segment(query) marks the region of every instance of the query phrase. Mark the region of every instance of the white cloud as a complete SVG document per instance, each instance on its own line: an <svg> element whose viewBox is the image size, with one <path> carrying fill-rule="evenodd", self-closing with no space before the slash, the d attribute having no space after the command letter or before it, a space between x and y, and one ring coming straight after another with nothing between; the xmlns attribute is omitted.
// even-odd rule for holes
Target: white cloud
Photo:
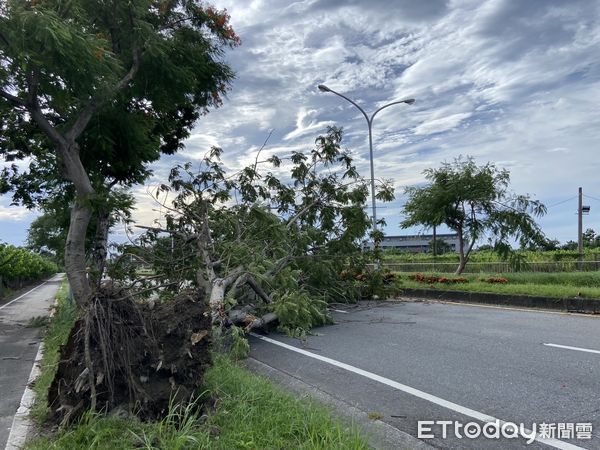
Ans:
<svg viewBox="0 0 600 450"><path fill-rule="evenodd" d="M27 218L32 217L32 213L28 209L21 207L12 206L10 207L2 207L0 210L0 221L14 222L21 221Z"/></svg>
<svg viewBox="0 0 600 450"><path fill-rule="evenodd" d="M400 191L405 185L423 182L422 170L470 153L481 163L490 161L510 167L514 190L531 193L550 203L572 196L580 184L589 195L600 198L599 160L596 155L600 134L600 3L582 0L531 2L508 0L409 0L395 3L385 0L307 0L291 2L280 0L253 0L246 2L215 0L216 7L229 9L234 27L244 43L225 55L238 75L223 107L201 118L185 150L156 164L152 183L164 179L169 167L179 161L200 158L213 144L224 148L223 162L233 171L253 161L270 130L275 130L263 151L264 156L312 148L316 136L332 123L344 127L344 145L353 152L361 174L369 174L367 126L361 113L344 99L315 90L321 82L353 99L370 114L385 103L409 97L417 98L414 106L398 105L381 112L373 123L376 177L394 178ZM571 218L572 208L567 204L552 208L543 223L549 235L565 240L573 238L563 217ZM148 221L155 217L152 204L142 198L137 215ZM398 232L398 205L389 209L388 232ZM591 213L590 226L600 229L600 224Z"/></svg>

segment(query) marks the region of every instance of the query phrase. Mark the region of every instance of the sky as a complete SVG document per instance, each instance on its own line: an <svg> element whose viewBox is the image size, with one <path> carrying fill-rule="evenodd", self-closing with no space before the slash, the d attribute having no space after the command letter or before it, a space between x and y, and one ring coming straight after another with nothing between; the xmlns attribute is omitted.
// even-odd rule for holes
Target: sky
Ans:
<svg viewBox="0 0 600 450"><path fill-rule="evenodd" d="M333 124L344 128L344 147L352 152L361 174L369 178L368 128L365 119L355 107L335 94L319 92L316 85L323 84L359 103L369 114L385 104L411 97L416 103L390 106L376 116L373 123L375 178L395 180L397 199L392 203L378 204L377 215L387 220L386 235L417 232L421 229L400 230L405 187L424 183L423 171L460 156L472 155L478 164L492 163L511 172L511 189L520 194L528 193L548 206L548 214L538 221L549 238L562 241L577 240L577 189L581 185L590 214L584 218L584 228L600 229L600 43L600 2L592 0L368 0L307 0L303 1L261 0L215 0L214 6L230 11L232 24L243 43L223 56L237 74L223 106L201 118L180 154L156 162L152 179L134 189L138 203L134 218L145 225L160 217L160 207L147 192L164 180L170 167L179 162L199 160L212 145L223 147L223 162L232 171L255 159L256 153L270 133L263 155L286 155L295 150L311 150L316 137ZM10 205L10 197L0 197L0 241L23 244L29 224L37 213ZM117 226L112 238L122 241L124 228Z"/></svg>

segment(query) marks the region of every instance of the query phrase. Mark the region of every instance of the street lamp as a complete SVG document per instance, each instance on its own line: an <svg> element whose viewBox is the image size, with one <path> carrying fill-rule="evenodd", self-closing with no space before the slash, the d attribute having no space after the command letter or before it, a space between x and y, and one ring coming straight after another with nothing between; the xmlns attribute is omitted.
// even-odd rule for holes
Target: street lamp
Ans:
<svg viewBox="0 0 600 450"><path fill-rule="evenodd" d="M394 105L404 103L410 105L414 103L416 100L411 98L398 101L392 102L383 106L378 109L369 117L367 113L355 102L349 98L335 91L324 85L321 84L317 86L320 91L325 92L330 92L346 100L356 107L364 116L368 124L369 140L370 169L371 177L371 188L372 210L373 232L377 232L376 200L375 195L375 187L374 164L373 154L372 133L372 128L373 120L377 113L384 109ZM379 261L375 260L375 268L379 269ZM373 244L373 249L375 249L375 238Z"/></svg>

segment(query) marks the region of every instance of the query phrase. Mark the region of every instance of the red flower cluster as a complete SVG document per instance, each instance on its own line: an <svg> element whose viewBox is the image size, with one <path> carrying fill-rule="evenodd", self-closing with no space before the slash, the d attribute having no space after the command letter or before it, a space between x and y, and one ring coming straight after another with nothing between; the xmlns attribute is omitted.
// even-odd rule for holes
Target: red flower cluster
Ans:
<svg viewBox="0 0 600 450"><path fill-rule="evenodd" d="M505 278L501 277L491 277L487 278L483 278L480 280L491 284L500 283L507 283L509 280Z"/></svg>
<svg viewBox="0 0 600 450"><path fill-rule="evenodd" d="M416 273L408 276L409 279L422 283L430 284L437 283L449 284L466 283L469 281L465 278L460 277L454 278L433 276L428 276L421 273Z"/></svg>
<svg viewBox="0 0 600 450"><path fill-rule="evenodd" d="M368 281L369 277L373 277L373 272L359 272L351 270L343 270L340 274L340 278L343 280L348 280L352 279L363 282ZM396 276L393 272L384 272L382 275L382 280L384 284L390 284L395 280Z"/></svg>

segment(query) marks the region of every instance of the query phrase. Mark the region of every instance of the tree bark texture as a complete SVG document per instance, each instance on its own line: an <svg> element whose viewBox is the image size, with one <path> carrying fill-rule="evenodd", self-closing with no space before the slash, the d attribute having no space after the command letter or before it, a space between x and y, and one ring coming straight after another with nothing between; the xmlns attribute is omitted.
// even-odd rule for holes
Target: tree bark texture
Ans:
<svg viewBox="0 0 600 450"><path fill-rule="evenodd" d="M107 254L108 236L110 225L110 214L106 211L98 211L97 218L96 231L90 260L94 281L93 279L94 285L99 286L101 281L105 266Z"/></svg>

